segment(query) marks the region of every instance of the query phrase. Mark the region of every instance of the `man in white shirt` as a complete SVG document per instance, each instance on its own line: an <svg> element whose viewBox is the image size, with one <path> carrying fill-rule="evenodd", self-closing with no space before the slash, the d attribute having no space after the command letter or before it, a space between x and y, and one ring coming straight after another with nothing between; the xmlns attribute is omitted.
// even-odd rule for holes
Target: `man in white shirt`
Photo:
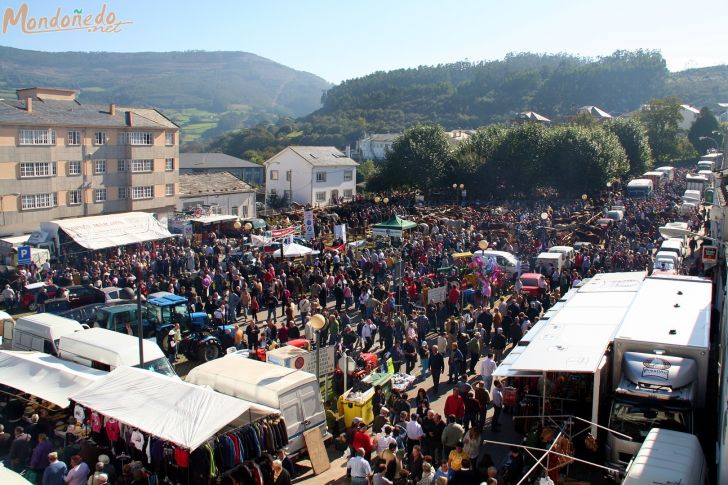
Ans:
<svg viewBox="0 0 728 485"><path fill-rule="evenodd" d="M492 386L493 378L493 374L498 366L493 359L493 354L489 353L485 359L481 362L480 369L480 374L485 384L486 391L490 392Z"/></svg>
<svg viewBox="0 0 728 485"><path fill-rule="evenodd" d="M299 302L299 306L298 304L302 324L305 324L306 320L306 318L311 309L311 305L309 300L304 296Z"/></svg>
<svg viewBox="0 0 728 485"><path fill-rule="evenodd" d="M367 485L371 471L371 467L368 461L364 457L365 452L363 448L358 448L354 457L350 458L347 464L347 476L349 476L351 485Z"/></svg>
<svg viewBox="0 0 728 485"><path fill-rule="evenodd" d="M392 435L392 430L391 426L387 425L383 427L383 428L381 433L377 434L377 444L376 451L378 456L381 456L382 452L388 449L390 443L396 443L396 439Z"/></svg>
<svg viewBox="0 0 728 485"><path fill-rule="evenodd" d="M421 444L420 441L424 436L424 432L421 425L418 421L418 417L416 413L412 413L409 420L406 425L407 442L407 446L408 454L410 454L414 445Z"/></svg>

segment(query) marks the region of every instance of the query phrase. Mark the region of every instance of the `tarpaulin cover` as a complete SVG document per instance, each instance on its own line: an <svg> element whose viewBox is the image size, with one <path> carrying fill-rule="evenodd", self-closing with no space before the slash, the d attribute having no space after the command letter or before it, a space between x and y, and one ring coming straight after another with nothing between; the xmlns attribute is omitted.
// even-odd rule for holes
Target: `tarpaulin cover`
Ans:
<svg viewBox="0 0 728 485"><path fill-rule="evenodd" d="M273 409L221 394L212 390L184 382L178 379L140 369L128 367L119 367L90 386L72 396L74 401L99 413L167 441L189 449L194 450L229 424L240 426L277 412Z"/></svg>
<svg viewBox="0 0 728 485"><path fill-rule="evenodd" d="M0 351L0 383L50 402L60 407L64 408L70 405L69 397L92 384L98 379L104 376L106 372L94 369L70 362L39 352L9 351Z"/></svg>
<svg viewBox="0 0 728 485"><path fill-rule="evenodd" d="M139 212L130 212L116 214L56 220L41 223L41 231L56 234L61 229L78 244L88 249L95 250L169 238L173 236L164 225L149 213Z"/></svg>

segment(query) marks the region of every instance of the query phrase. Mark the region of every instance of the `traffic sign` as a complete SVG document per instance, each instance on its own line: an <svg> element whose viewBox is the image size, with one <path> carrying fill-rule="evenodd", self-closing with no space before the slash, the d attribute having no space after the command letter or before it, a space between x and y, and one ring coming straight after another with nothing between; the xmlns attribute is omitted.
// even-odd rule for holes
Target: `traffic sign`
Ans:
<svg viewBox="0 0 728 485"><path fill-rule="evenodd" d="M20 265L22 264L29 265L31 262L31 246L18 246L17 249L17 256L18 262L16 263Z"/></svg>

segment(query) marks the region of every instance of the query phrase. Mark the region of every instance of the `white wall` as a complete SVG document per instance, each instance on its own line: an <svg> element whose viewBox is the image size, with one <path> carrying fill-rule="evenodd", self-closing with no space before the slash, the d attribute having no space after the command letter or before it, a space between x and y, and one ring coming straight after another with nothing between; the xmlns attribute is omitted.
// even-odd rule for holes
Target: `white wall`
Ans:
<svg viewBox="0 0 728 485"><path fill-rule="evenodd" d="M329 204L333 191L338 191L338 197L345 197L344 190L352 190L352 197L356 196L356 167L350 166L340 166L338 167L314 167L312 177L313 181L312 194L312 204L316 206L324 206ZM326 173L326 182L316 182L316 174L320 172ZM325 192L325 201L319 201L316 197L317 192ZM350 171L352 176L352 180L346 181L344 179L345 173Z"/></svg>
<svg viewBox="0 0 728 485"><path fill-rule="evenodd" d="M681 107L680 112L682 116L682 120L679 124L679 128L686 131L690 129L695 120L696 120L699 115L688 109Z"/></svg>
<svg viewBox="0 0 728 485"><path fill-rule="evenodd" d="M386 152L392 148L393 142L389 142L373 141L369 138L364 138L357 143L363 160L371 159L372 160L383 160L386 156Z"/></svg>
<svg viewBox="0 0 728 485"><path fill-rule="evenodd" d="M221 208L221 214L226 215L234 215L240 218L256 218L255 192L244 192L242 193L219 194L187 196L181 195L179 199L178 210L182 210L187 206L195 207L196 206L207 206L216 205ZM247 213L245 212L244 207L247 207Z"/></svg>
<svg viewBox="0 0 728 485"><path fill-rule="evenodd" d="M306 204L311 203L311 165L296 154L290 150L286 150L266 162L266 183L265 187L266 197L270 195L272 189L274 189L279 197L282 197L285 191L292 187L292 201L301 204ZM271 180L271 171L278 171L278 180ZM286 172L291 169L292 178L291 182L286 180Z"/></svg>

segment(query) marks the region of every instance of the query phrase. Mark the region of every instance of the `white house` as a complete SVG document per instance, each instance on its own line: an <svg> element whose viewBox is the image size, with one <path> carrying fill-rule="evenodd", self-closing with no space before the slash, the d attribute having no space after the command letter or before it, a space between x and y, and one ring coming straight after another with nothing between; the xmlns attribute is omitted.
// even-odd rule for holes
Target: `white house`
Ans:
<svg viewBox="0 0 728 485"><path fill-rule="evenodd" d="M356 162L334 147L289 146L266 161L266 197L274 196L285 197L295 203L317 206L325 206L340 200L351 200L356 194Z"/></svg>
<svg viewBox="0 0 728 485"><path fill-rule="evenodd" d="M357 141L357 150L360 160L383 160L386 156L387 151L391 149L394 142L401 134L394 134L388 133L386 134L375 134L369 135Z"/></svg>
<svg viewBox="0 0 728 485"><path fill-rule="evenodd" d="M681 104L680 107L680 112L682 116L682 120L679 124L679 127L681 130L688 131L697 118L700 113L699 109L687 104Z"/></svg>
<svg viewBox="0 0 728 485"><path fill-rule="evenodd" d="M244 219L256 217L256 196L255 189L229 172L182 174L178 178L180 190L178 210L183 211L202 209L208 214L229 215Z"/></svg>
<svg viewBox="0 0 728 485"><path fill-rule="evenodd" d="M583 106L577 109L577 114L584 113L591 115L594 118L599 121L605 121L612 118L612 115L596 106L589 105L587 106Z"/></svg>

